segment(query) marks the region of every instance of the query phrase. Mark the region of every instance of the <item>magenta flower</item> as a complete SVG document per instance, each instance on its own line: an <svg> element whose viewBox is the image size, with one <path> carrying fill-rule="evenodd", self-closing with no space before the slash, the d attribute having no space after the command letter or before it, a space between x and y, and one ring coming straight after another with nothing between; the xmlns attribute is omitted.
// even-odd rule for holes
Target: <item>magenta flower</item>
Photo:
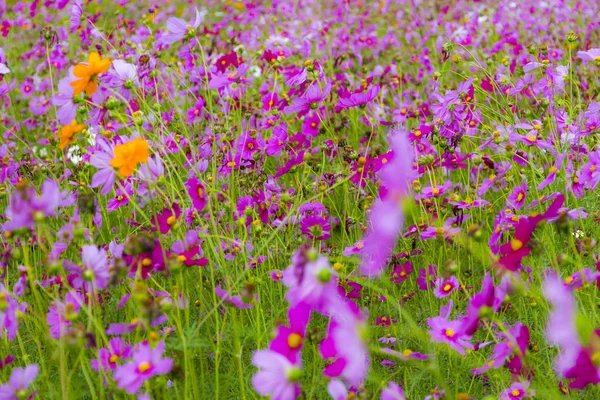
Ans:
<svg viewBox="0 0 600 400"><path fill-rule="evenodd" d="M527 183L524 181L519 184L520 185L515 186L514 190L508 197L506 202L506 206L512 208L516 210L520 209L524 204L528 191Z"/></svg>
<svg viewBox="0 0 600 400"><path fill-rule="evenodd" d="M326 99L330 92L332 87L331 83L327 82L322 89L316 83L308 88L303 96L292 99L292 104L284 108L283 113L294 113L304 114L310 111L318 108L318 103Z"/></svg>
<svg viewBox="0 0 600 400"><path fill-rule="evenodd" d="M437 267L433 265L429 265L428 268L422 268L419 272L419 276L417 279L417 284L420 290L427 290L435 286L435 282L437 278Z"/></svg>
<svg viewBox="0 0 600 400"><path fill-rule="evenodd" d="M185 185L188 190L188 193L192 201L192 205L196 211L201 211L205 208L206 204L206 192L204 186L197 178L193 177L187 180Z"/></svg>
<svg viewBox="0 0 600 400"><path fill-rule="evenodd" d="M165 374L171 371L173 364L173 360L168 358L163 358L163 354L166 346L164 342L160 342L152 349L147 342L142 342L133 349L132 362L121 366L116 369L113 375L118 387L125 390L129 394L133 394L137 393L145 381L155 376Z"/></svg>
<svg viewBox="0 0 600 400"><path fill-rule="evenodd" d="M176 224L181 214L181 210L178 204L174 203L171 207L165 207L161 212L157 214L155 218L155 222L161 234L165 234L169 232ZM156 226L151 229L156 230Z"/></svg>
<svg viewBox="0 0 600 400"><path fill-rule="evenodd" d="M426 360L432 357L430 355L417 352L415 352L409 349L405 349L404 351L400 352L394 350L390 348L382 348L381 351L387 354L397 357L403 361L414 360Z"/></svg>
<svg viewBox="0 0 600 400"><path fill-rule="evenodd" d="M371 87L369 90L358 93L355 93L348 96L339 100L335 107L337 112L339 112L343 109L355 107L364 106L375 98L379 93L380 87L376 85Z"/></svg>
<svg viewBox="0 0 600 400"><path fill-rule="evenodd" d="M196 7L195 12L195 20L188 22L180 18L172 17L167 20L166 26L169 33L164 35L160 38L160 43L167 45L181 40L187 37L193 37L195 30L199 27L203 20L204 19Z"/></svg>
<svg viewBox="0 0 600 400"><path fill-rule="evenodd" d="M194 123L199 121L203 119L204 115L204 111L205 101L203 97L199 96L197 101L194 105L194 106L187 110L186 115L187 113L187 122L190 123Z"/></svg>
<svg viewBox="0 0 600 400"><path fill-rule="evenodd" d="M277 330L277 336L270 342L269 349L285 356L290 362L295 363L300 362L300 354L303 344L307 326L311 315L311 308L303 302L288 310L288 318L290 323L290 327L280 325Z"/></svg>
<svg viewBox="0 0 600 400"><path fill-rule="evenodd" d="M452 305L451 300L448 305L442 308L439 316L427 319L427 323L431 329L430 329L429 333L432 341L441 343L445 343L462 355L465 355L465 348L472 349L474 346L468 341L471 339L471 335L466 334L463 329L463 324L461 320L457 320L449 321L448 317L451 311Z"/></svg>
<svg viewBox="0 0 600 400"><path fill-rule="evenodd" d="M394 283L399 283L405 281L411 274L413 270L413 266L410 261L406 261L402 264L398 264L391 273L390 281Z"/></svg>
<svg viewBox="0 0 600 400"><path fill-rule="evenodd" d="M317 215L308 215L302 219L300 223L300 227L302 232L308 239L317 240L327 240L330 236L331 225L330 225L329 221L322 217Z"/></svg>
<svg viewBox="0 0 600 400"><path fill-rule="evenodd" d="M446 297L459 287L458 277L452 275L449 279L440 278L435 281L435 285L434 294L436 298L442 298Z"/></svg>
<svg viewBox="0 0 600 400"><path fill-rule="evenodd" d="M252 364L256 367L260 369L252 378L252 385L258 394L264 396L269 396L274 400L295 400L300 394L300 387L297 382L300 377L301 371L300 359L297 363L292 363L288 358L272 350L260 350L255 352L252 357Z"/></svg>
<svg viewBox="0 0 600 400"><path fill-rule="evenodd" d="M39 368L37 364L32 364L24 368L14 368L8 382L0 387L0 400L16 400L33 398L34 394L29 395L28 391L31 384L37 376L39 371Z"/></svg>
<svg viewBox="0 0 600 400"><path fill-rule="evenodd" d="M526 397L531 398L535 396L535 390L528 390L529 385L527 382L523 383L519 382L516 382L511 385L511 387L501 392L500 396L500 400L520 400Z"/></svg>
<svg viewBox="0 0 600 400"><path fill-rule="evenodd" d="M109 341L107 348L101 348L99 351L99 358L97 359L91 360L91 367L97 371L104 371L116 369L122 360L130 358L132 354L132 346L120 338L114 338Z"/></svg>

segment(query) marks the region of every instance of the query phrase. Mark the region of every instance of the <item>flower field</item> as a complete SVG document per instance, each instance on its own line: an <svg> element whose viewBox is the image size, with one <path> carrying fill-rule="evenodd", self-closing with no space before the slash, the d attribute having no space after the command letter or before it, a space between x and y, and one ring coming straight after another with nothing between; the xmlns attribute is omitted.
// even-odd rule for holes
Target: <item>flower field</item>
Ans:
<svg viewBox="0 0 600 400"><path fill-rule="evenodd" d="M600 59L600 3L594 0L455 0L312 0L198 1L0 0L0 399L328 399L435 400L600 399L600 365Z"/></svg>

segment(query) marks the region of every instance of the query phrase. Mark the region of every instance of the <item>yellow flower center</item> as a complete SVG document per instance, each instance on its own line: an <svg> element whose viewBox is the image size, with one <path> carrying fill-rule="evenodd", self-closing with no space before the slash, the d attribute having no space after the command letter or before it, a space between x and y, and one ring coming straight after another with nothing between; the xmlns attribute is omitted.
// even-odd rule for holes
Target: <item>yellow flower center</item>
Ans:
<svg viewBox="0 0 600 400"><path fill-rule="evenodd" d="M564 278L564 282L567 284L569 284L574 280L572 276L568 276Z"/></svg>
<svg viewBox="0 0 600 400"><path fill-rule="evenodd" d="M118 361L119 357L117 354L112 354L109 360L112 363L116 363Z"/></svg>
<svg viewBox="0 0 600 400"><path fill-rule="evenodd" d="M419 137L423 134L422 133L420 130L416 130L414 133L414 136Z"/></svg>
<svg viewBox="0 0 600 400"><path fill-rule="evenodd" d="M514 389L511 393L512 396L516 397L521 395L521 392L520 391L515 389L515 391Z"/></svg>
<svg viewBox="0 0 600 400"><path fill-rule="evenodd" d="M177 258L178 261L181 262L185 262L187 259L185 255L178 255Z"/></svg>
<svg viewBox="0 0 600 400"><path fill-rule="evenodd" d="M405 349L402 354L403 354L404 357L409 357L413 352L413 351L409 349Z"/></svg>
<svg viewBox="0 0 600 400"><path fill-rule="evenodd" d="M364 243L362 242L359 242L359 244L358 242L356 246L358 249L362 249L364 247Z"/></svg>
<svg viewBox="0 0 600 400"><path fill-rule="evenodd" d="M443 291L447 292L448 291L452 289L452 285L450 284L445 284L443 288Z"/></svg>
<svg viewBox="0 0 600 400"><path fill-rule="evenodd" d="M534 143L537 139L538 138L534 135L528 135L526 138L528 142Z"/></svg>
<svg viewBox="0 0 600 400"><path fill-rule="evenodd" d="M523 242L520 240L515 238L511 240L510 244L513 251L517 251L521 249L523 246Z"/></svg>
<svg viewBox="0 0 600 400"><path fill-rule="evenodd" d="M151 364L148 362L143 362L138 365L138 370L140 373L144 373L146 372L151 368Z"/></svg>
<svg viewBox="0 0 600 400"><path fill-rule="evenodd" d="M296 333L291 333L288 337L288 346L292 349L297 349L302 343L303 338L300 334Z"/></svg>
<svg viewBox="0 0 600 400"><path fill-rule="evenodd" d="M172 215L168 217L166 221L169 226L173 226L176 222L177 219L176 218L174 215Z"/></svg>
<svg viewBox="0 0 600 400"><path fill-rule="evenodd" d="M437 188L433 188L435 189L432 189L432 194L434 195L438 195L440 192L441 191Z"/></svg>
<svg viewBox="0 0 600 400"><path fill-rule="evenodd" d="M525 195L521 192L519 193L518 193L517 197L517 201L520 202L523 200L524 196Z"/></svg>
<svg viewBox="0 0 600 400"><path fill-rule="evenodd" d="M142 265L146 267L148 267L152 265L152 263L151 259L147 258L144 258L142 261Z"/></svg>
<svg viewBox="0 0 600 400"><path fill-rule="evenodd" d="M444 332L447 337L452 338L455 334L455 332L451 329L446 329L445 332Z"/></svg>
<svg viewBox="0 0 600 400"><path fill-rule="evenodd" d="M538 130L538 131L542 129L542 126L538 124L534 124L533 127L534 130Z"/></svg>

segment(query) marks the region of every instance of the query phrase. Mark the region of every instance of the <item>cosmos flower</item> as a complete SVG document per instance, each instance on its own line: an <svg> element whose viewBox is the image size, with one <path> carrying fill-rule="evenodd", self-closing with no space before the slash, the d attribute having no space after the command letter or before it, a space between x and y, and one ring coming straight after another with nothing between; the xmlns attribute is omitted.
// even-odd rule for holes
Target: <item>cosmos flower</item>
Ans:
<svg viewBox="0 0 600 400"><path fill-rule="evenodd" d="M260 369L252 378L252 384L257 393L263 396L269 396L274 400L293 400L297 398L300 393L300 387L298 383L301 372L301 367L300 360L294 364L286 357L273 350L258 350L252 356L252 364L256 367Z"/></svg>
<svg viewBox="0 0 600 400"><path fill-rule="evenodd" d="M31 364L24 368L16 368L12 371L8 382L0 387L0 399L5 400L15 400L28 398L32 398L35 395L29 393L29 387L38 375L39 369L38 364Z"/></svg>
<svg viewBox="0 0 600 400"><path fill-rule="evenodd" d="M137 393L145 381L155 376L165 374L171 371L173 364L173 360L169 358L163 358L163 354L166 346L164 342L160 342L153 348L146 342L142 342L133 348L132 360L131 362L118 367L114 372L113 376L119 388L124 390L129 394L133 394Z"/></svg>
<svg viewBox="0 0 600 400"><path fill-rule="evenodd" d="M124 177L128 177L132 175L138 164L148 161L149 155L149 145L147 141L141 138L136 138L131 141L121 144L114 147L114 156L110 161L111 166L118 169L119 176Z"/></svg>
<svg viewBox="0 0 600 400"><path fill-rule="evenodd" d="M195 12L195 18L193 21L187 22L181 18L171 17L166 21L166 26L169 33L164 35L160 38L160 42L166 45L174 43L188 37L192 37L194 34L196 29L202 24L203 17L196 7Z"/></svg>
<svg viewBox="0 0 600 400"><path fill-rule="evenodd" d="M132 356L132 346L121 338L113 338L108 343L108 348L101 348L98 352L99 358L97 359L91 360L91 366L94 370L99 371L103 370L104 371L116 369L120 363Z"/></svg>
<svg viewBox="0 0 600 400"><path fill-rule="evenodd" d="M295 363L300 362L300 352L302 348L306 332L306 328L311 315L311 308L303 302L288 310L289 327L281 325L277 328L277 336L270 342L269 349L285 356L290 362Z"/></svg>
<svg viewBox="0 0 600 400"><path fill-rule="evenodd" d="M61 127L59 136L60 142L58 146L61 150L64 150L66 146L73 143L75 134L81 132L85 128L85 124L78 124L74 119L69 125L65 125Z"/></svg>
<svg viewBox="0 0 600 400"><path fill-rule="evenodd" d="M87 96L91 96L97 91L98 87L96 80L98 75L102 74L107 72L111 64L111 60L101 58L97 52L90 52L88 59L88 63L81 63L76 65L73 70L73 74L77 79L69 84L74 88L74 94L77 95L85 91Z"/></svg>

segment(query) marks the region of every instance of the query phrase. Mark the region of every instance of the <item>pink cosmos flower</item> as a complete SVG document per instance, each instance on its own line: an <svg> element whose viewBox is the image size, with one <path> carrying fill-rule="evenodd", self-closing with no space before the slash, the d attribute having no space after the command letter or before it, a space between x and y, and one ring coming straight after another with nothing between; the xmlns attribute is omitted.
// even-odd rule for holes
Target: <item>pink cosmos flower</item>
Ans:
<svg viewBox="0 0 600 400"><path fill-rule="evenodd" d="M165 44L165 45L174 43L183 39L187 36L192 36L195 32L195 30L199 27L203 20L201 13L200 13L196 7L195 12L195 20L188 22L180 18L172 17L167 20L166 25L167 29L170 33L163 35L160 39L160 43Z"/></svg>
<svg viewBox="0 0 600 400"><path fill-rule="evenodd" d="M277 336L270 342L269 349L285 356L290 362L295 363L300 362L300 352L302 348L307 326L311 315L311 308L303 302L288 309L288 318L290 323L289 327L281 325L277 328Z"/></svg>
<svg viewBox="0 0 600 400"><path fill-rule="evenodd" d="M442 298L446 297L459 287L458 277L452 276L448 279L440 278L435 281L435 285L434 294L436 298Z"/></svg>
<svg viewBox="0 0 600 400"><path fill-rule="evenodd" d="M252 384L257 393L263 396L269 396L274 400L292 400L297 398L300 393L300 387L297 382L300 376L300 370L301 366L300 361L293 363L286 357L273 350L261 350L254 352L252 358L252 364L260 369L252 378Z"/></svg>
<svg viewBox="0 0 600 400"><path fill-rule="evenodd" d="M155 376L165 374L171 371L173 364L173 360L168 358L163 358L163 354L166 346L164 342L160 342L153 348L146 342L142 342L134 348L131 362L121 366L116 369L113 375L118 387L125 390L129 394L133 394L137 393L145 381Z"/></svg>
<svg viewBox="0 0 600 400"><path fill-rule="evenodd" d="M132 346L121 338L114 338L109 341L107 348L101 348L99 351L99 358L97 359L91 360L91 367L97 371L104 371L116 369L122 360L130 358L132 354Z"/></svg>
<svg viewBox="0 0 600 400"><path fill-rule="evenodd" d="M82 252L82 259L83 265L81 268L73 263L65 262L65 268L67 271L76 274L71 284L76 289L82 288L89 293L94 293L105 288L110 280L110 275L108 267L107 252L103 249L99 249L96 245L83 245Z"/></svg>
<svg viewBox="0 0 600 400"><path fill-rule="evenodd" d="M38 374L39 368L37 364L32 364L24 368L15 368L12 372L8 382L0 387L0 400L15 400L27 398L28 399L34 397L34 394L29 396L28 390L30 385L34 381Z"/></svg>
<svg viewBox="0 0 600 400"><path fill-rule="evenodd" d="M388 386L381 392L381 400L406 400L405 394L403 390L399 385L394 382L389 382Z"/></svg>

